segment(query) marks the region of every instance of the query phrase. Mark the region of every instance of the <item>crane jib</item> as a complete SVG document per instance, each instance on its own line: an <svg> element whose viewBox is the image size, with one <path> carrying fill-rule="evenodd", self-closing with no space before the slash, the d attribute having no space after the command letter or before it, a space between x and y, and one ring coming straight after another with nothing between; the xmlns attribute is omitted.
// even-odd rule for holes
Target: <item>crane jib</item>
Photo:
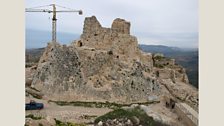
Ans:
<svg viewBox="0 0 224 126"><path fill-rule="evenodd" d="M53 10L45 9L37 9L35 8L45 7L43 6L36 7L30 8L26 8L25 12L44 12L53 13L52 22L52 42L56 42L56 21L57 21L56 17L56 13L61 12L78 12L79 15L82 15L83 14L82 10L75 10L65 7L54 4L50 4L52 5L46 5L48 6L52 6L53 8ZM57 11L56 9L56 6L61 7L67 9L69 10L61 10Z"/></svg>

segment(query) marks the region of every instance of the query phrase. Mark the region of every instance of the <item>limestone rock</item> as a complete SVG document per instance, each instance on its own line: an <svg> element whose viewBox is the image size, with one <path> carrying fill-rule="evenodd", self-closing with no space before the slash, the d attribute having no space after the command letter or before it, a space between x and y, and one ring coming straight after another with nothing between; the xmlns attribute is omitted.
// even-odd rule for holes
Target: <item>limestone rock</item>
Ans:
<svg viewBox="0 0 224 126"><path fill-rule="evenodd" d="M33 67L26 68L25 71L25 80L26 78L25 82L26 84L25 83L26 87L30 87L32 83L34 74L36 70L36 67L38 66L31 66Z"/></svg>
<svg viewBox="0 0 224 126"><path fill-rule="evenodd" d="M103 122L101 120L98 124L98 126L102 126L103 124Z"/></svg>
<svg viewBox="0 0 224 126"><path fill-rule="evenodd" d="M198 96L198 92L196 88L189 84L187 84L183 82L179 81L175 83L172 82L171 79L162 79L161 81L160 79L160 84L165 86L168 91L169 91L170 95L171 96L175 98L181 102L185 102L186 103L190 106L197 111L198 111L198 101L199 97Z"/></svg>
<svg viewBox="0 0 224 126"><path fill-rule="evenodd" d="M143 74L152 71L152 58L151 54L142 53L138 48L137 43L137 39L127 33L128 32L131 24L122 19L115 19L112 25L112 28L103 28L94 16L85 19L83 33L80 40L76 41L78 44L67 46L62 46L57 43L51 43L49 44L40 60L32 85L49 97L49 98L57 100L87 100L85 99L93 100L105 100L125 102L146 101L148 92L157 93L159 90L159 85L149 76L143 76ZM122 28L119 30L115 29L117 28Z"/></svg>
<svg viewBox="0 0 224 126"><path fill-rule="evenodd" d="M134 115L131 119L131 121L132 121L134 125L139 125L140 124L140 120L135 116Z"/></svg>
<svg viewBox="0 0 224 126"><path fill-rule="evenodd" d="M190 104L198 105L197 97L197 91L194 90L189 86L187 76L183 68L176 65L174 60L166 59L155 58L151 53L143 53L138 47L138 42L135 36L130 35L130 23L122 19L115 19L112 24L111 28L102 27L95 16L85 18L83 32L79 40L74 41L72 44L67 46L52 42L48 44L39 62L32 80L32 86L41 92L50 100L63 101L105 101L127 103L146 102L149 96L157 96L164 95L165 91L171 94L182 99L182 94L187 88L191 93L187 93L188 95L183 94L184 100ZM162 68L154 66L157 63L166 64L170 63ZM161 80L163 80L165 84L162 84ZM176 88L175 85L179 85Z"/></svg>

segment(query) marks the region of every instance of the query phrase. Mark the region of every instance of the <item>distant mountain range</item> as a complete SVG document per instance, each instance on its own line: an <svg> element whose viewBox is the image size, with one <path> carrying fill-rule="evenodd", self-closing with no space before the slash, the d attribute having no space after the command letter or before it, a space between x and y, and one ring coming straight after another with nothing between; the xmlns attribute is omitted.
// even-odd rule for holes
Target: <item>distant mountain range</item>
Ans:
<svg viewBox="0 0 224 126"><path fill-rule="evenodd" d="M172 54L178 52L183 52L196 51L199 49L195 48L185 48L173 47L161 45L146 45L140 44L139 46L142 50L146 52L156 53L160 52L158 53L163 53L167 55L168 54Z"/></svg>
<svg viewBox="0 0 224 126"><path fill-rule="evenodd" d="M25 38L26 42L26 49L33 48L39 48L46 47L48 42L49 42L53 39L51 37L51 33L50 31L46 31L30 29L26 29L26 34ZM75 34L63 32L57 32L57 40L62 44L68 44L72 42L73 41L78 39L80 35L79 34Z"/></svg>
<svg viewBox="0 0 224 126"><path fill-rule="evenodd" d="M172 58L174 58L178 64L182 65L185 68L191 84L198 88L198 49L189 49L185 48L171 47L160 45L139 45L139 48L145 52L156 53L160 53L164 54L164 56Z"/></svg>

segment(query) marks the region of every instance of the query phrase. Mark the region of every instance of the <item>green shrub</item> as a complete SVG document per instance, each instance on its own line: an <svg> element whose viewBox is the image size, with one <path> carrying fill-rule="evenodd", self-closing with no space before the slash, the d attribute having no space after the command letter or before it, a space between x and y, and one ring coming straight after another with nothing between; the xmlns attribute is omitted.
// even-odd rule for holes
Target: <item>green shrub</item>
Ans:
<svg viewBox="0 0 224 126"><path fill-rule="evenodd" d="M50 100L47 102L53 102L57 104L57 105L64 106L68 105L77 106L89 107L93 108L91 107L100 108L107 108L114 109L118 109L122 107L129 106L131 106L131 104L120 104L112 102L107 102L109 101L103 102L91 102L75 101L71 102L61 101L54 101ZM141 105L146 105L154 103L155 102L145 102L143 103L135 103Z"/></svg>
<svg viewBox="0 0 224 126"><path fill-rule="evenodd" d="M28 114L30 115L26 115L26 118L30 118L34 120L39 120L44 118L36 116L35 116L32 114Z"/></svg>
<svg viewBox="0 0 224 126"><path fill-rule="evenodd" d="M154 64L154 66L159 68L163 68L165 67L161 64Z"/></svg>
<svg viewBox="0 0 224 126"><path fill-rule="evenodd" d="M155 59L153 60L161 60L165 58L166 57L161 56L157 56L153 58Z"/></svg>
<svg viewBox="0 0 224 126"><path fill-rule="evenodd" d="M110 119L110 120L117 119L126 118L131 120L134 118L132 117L137 117L140 121L140 125L145 126L166 126L166 125L154 120L153 119L153 118L148 116L145 112L145 111L141 109L138 107L131 109L124 110L126 109L118 109L108 113L95 119L94 123L96 124L100 121L105 122Z"/></svg>
<svg viewBox="0 0 224 126"><path fill-rule="evenodd" d="M59 120L58 121L55 117L54 119L56 124L56 126L87 126L84 124L79 124L68 122L63 122Z"/></svg>

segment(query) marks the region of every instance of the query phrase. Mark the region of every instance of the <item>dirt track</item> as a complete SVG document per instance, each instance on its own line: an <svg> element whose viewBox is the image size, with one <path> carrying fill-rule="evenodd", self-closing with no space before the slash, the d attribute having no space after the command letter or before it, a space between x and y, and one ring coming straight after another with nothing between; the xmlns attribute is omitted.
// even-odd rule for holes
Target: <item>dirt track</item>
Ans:
<svg viewBox="0 0 224 126"><path fill-rule="evenodd" d="M26 111L26 115L32 114L37 117L41 117L45 118L48 122L53 123L54 123L54 118L55 118L61 121L66 122L83 123L88 123L93 122L95 118L104 114L110 111L111 111L111 109L105 108L91 108L85 107L67 106L59 106L54 103L49 103L45 100L41 100L32 98L34 100L37 102L38 102L44 103L44 109L40 110L30 110ZM26 99L26 103L28 103L29 102L31 98L27 98Z"/></svg>

